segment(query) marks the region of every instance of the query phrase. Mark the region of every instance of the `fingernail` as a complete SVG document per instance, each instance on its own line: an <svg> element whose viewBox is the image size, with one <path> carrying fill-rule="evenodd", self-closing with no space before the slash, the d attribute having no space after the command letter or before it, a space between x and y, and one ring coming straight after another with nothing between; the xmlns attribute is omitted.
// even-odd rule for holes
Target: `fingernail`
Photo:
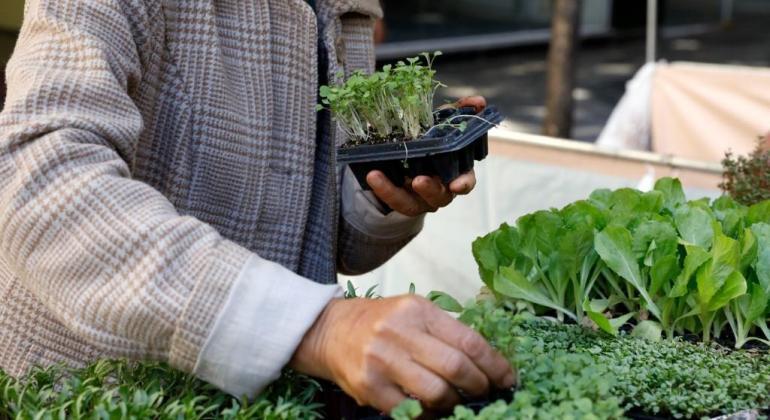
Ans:
<svg viewBox="0 0 770 420"><path fill-rule="evenodd" d="M512 372L508 374L507 374L503 380L503 385L505 388L509 388L514 386L515 384L515 376Z"/></svg>
<svg viewBox="0 0 770 420"><path fill-rule="evenodd" d="M374 175L369 177L369 183L372 188L379 188L383 186L383 180L381 175L377 174Z"/></svg>

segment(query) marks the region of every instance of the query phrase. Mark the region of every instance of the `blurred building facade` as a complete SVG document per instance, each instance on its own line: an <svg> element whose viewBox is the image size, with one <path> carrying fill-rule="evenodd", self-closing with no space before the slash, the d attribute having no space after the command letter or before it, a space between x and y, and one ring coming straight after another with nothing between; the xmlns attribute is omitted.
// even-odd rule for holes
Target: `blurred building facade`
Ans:
<svg viewBox="0 0 770 420"><path fill-rule="evenodd" d="M540 0L454 0L450 2L438 2L431 0L383 0L386 13L387 36L377 52L380 58L387 59L430 50L441 50L446 52L469 51L527 44L545 43L548 39L552 2ZM586 37L609 36L642 30L646 21L647 0L583 0L582 15L582 35ZM664 26L713 25L728 21L737 3L753 4L753 7L770 9L770 0L659 0L659 22Z"/></svg>

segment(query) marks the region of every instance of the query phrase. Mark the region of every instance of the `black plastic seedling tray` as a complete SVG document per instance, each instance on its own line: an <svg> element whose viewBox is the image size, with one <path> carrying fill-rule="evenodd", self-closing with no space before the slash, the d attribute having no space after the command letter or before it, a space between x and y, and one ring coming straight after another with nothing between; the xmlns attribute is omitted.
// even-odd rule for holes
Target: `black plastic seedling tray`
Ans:
<svg viewBox="0 0 770 420"><path fill-rule="evenodd" d="M363 420L392 420L389 416L383 414L372 408L359 406L354 399L349 396L335 384L323 381L315 402L323 404L322 413L325 419ZM512 401L513 397L513 390L497 390L485 398L466 401L462 404L477 413L498 400ZM734 420L753 420L757 418L756 413L767 418L770 414L770 410L764 409L762 410L754 410L754 415L750 415L752 410L725 416L714 415L710 418L723 420L727 419ZM669 420L671 417L661 415L647 414L637 410L633 410L625 413L626 417L635 420ZM420 417L421 420L430 420L442 418L451 413L427 413Z"/></svg>
<svg viewBox="0 0 770 420"><path fill-rule="evenodd" d="M440 123L451 119L451 123L458 124L463 122L467 124L464 130L451 127L437 127L419 139L403 142L393 142L370 145L344 146L338 149L337 162L342 165L349 165L361 186L366 190L370 189L366 181L367 174L373 170L381 170L394 185L403 185L406 179L422 175L437 176L446 184L474 168L474 162L483 160L488 155L488 139L487 132L502 121L502 115L491 105L478 114L471 108L451 109L438 111L436 120Z"/></svg>
<svg viewBox="0 0 770 420"><path fill-rule="evenodd" d="M359 406L353 398L347 395L344 391L334 384L327 382L322 382L322 390L316 397L316 402L323 404L322 411L325 419L366 420L390 420L390 417L372 408ZM486 398L466 401L463 405L477 413L489 405L500 399L508 401L512 400L513 390L496 390ZM425 413L420 420L430 420L442 418L451 413Z"/></svg>

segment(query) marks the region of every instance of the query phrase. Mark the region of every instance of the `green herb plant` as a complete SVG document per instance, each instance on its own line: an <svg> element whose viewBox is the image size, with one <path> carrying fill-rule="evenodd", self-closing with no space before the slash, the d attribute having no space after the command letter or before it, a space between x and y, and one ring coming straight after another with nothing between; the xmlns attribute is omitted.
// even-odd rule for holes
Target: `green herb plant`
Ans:
<svg viewBox="0 0 770 420"><path fill-rule="evenodd" d="M553 314L559 319L596 327L615 336L629 320L645 328L644 335L653 336L654 331L664 332L668 338L686 334L699 334L705 344L731 331L737 349L752 341L769 342L770 334L767 324L770 308L770 200L747 207L726 196L713 200L687 201L680 182L670 177L657 181L654 191L642 192L627 188L616 190L596 190L590 197L559 209L541 211L521 217L514 226L505 225L474 242L473 250L483 282L498 298L511 300L511 305L526 303L532 313L543 315Z"/></svg>
<svg viewBox="0 0 770 420"><path fill-rule="evenodd" d="M436 90L444 85L434 79L436 73L433 67L434 59L442 53L437 51L433 54L424 53L419 57L415 57L384 67L370 76L358 71L354 73L341 86L324 86L320 88L321 103L317 110L330 109L341 130L354 142L365 142L372 139L387 140L391 139L414 140L435 126L433 103Z"/></svg>
<svg viewBox="0 0 770 420"><path fill-rule="evenodd" d="M371 299L377 299L381 297L375 293L378 285L374 285L367 289L363 296L358 296L358 290L351 281L347 281L346 288L344 294L344 299L354 299L358 298Z"/></svg>
<svg viewBox="0 0 770 420"><path fill-rule="evenodd" d="M623 418L623 413L634 412L673 418L698 418L732 414L744 410L770 407L770 354L728 350L716 345L694 344L680 339L655 341L633 337L623 332L614 337L575 325L568 325L543 318L537 318L527 313L515 314L508 309L506 301L496 302L485 300L466 307L460 319L483 335L518 368L521 385L510 402L498 401L475 415L465 407L457 407L453 418L466 420L571 418L576 419L604 419Z"/></svg>
<svg viewBox="0 0 770 420"><path fill-rule="evenodd" d="M313 402L320 385L312 379L288 372L252 402L230 396L199 380L159 363L133 363L122 361L99 361L83 369L75 370L58 367L34 370L23 380L17 380L0 371L0 419L214 419L263 419L274 420L319 419L321 406Z"/></svg>

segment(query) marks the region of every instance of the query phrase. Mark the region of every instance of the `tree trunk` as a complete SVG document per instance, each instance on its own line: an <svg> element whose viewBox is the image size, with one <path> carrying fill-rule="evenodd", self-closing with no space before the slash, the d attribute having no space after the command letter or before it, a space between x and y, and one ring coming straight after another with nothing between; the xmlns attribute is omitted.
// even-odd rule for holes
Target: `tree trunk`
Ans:
<svg viewBox="0 0 770 420"><path fill-rule="evenodd" d="M544 123L543 131L545 135L564 138L570 138L573 120L573 92L575 85L576 53L579 35L581 0L553 0L552 34L548 60L547 96L546 103L547 111Z"/></svg>

